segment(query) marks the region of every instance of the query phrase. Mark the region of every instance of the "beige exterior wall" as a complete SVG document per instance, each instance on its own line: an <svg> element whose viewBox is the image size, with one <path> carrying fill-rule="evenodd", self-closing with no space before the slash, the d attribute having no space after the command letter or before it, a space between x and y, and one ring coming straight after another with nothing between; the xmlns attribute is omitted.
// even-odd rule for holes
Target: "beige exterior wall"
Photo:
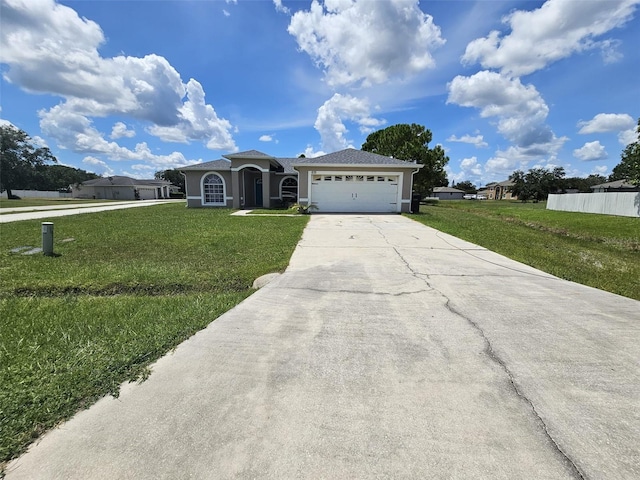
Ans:
<svg viewBox="0 0 640 480"><path fill-rule="evenodd" d="M233 196L231 177L231 172L225 171L224 172L203 170L201 171L185 171L185 184L188 207L202 207L202 193L201 189L202 183L202 179L207 175L211 173L215 173L223 178L225 185L225 192L227 207L231 207L232 202L229 198Z"/></svg>

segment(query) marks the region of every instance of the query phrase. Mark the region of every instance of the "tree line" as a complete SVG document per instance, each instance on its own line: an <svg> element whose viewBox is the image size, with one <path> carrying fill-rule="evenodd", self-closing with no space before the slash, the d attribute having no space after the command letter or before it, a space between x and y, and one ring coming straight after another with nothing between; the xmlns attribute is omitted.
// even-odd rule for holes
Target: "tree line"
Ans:
<svg viewBox="0 0 640 480"><path fill-rule="evenodd" d="M1 145L0 158L0 192L7 191L8 198L13 198L12 190L36 190L45 191L68 190L70 186L92 179L99 178L96 174L79 169L57 164L58 160L47 147L37 147L27 133L11 125L1 125L0 130L0 141Z"/></svg>

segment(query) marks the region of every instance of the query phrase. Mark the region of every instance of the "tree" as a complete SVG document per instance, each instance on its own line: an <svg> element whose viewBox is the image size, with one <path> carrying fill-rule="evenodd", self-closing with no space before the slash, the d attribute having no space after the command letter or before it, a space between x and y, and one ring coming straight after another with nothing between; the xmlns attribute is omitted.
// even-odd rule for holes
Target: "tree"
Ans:
<svg viewBox="0 0 640 480"><path fill-rule="evenodd" d="M509 178L514 184L510 189L513 195L524 202L531 199L535 202L546 200L549 193L561 190L565 172L563 167L555 167L552 171L542 168L538 168L530 169L526 174L522 171L518 170L512 173Z"/></svg>
<svg viewBox="0 0 640 480"><path fill-rule="evenodd" d="M172 184L179 187L179 192L185 193L185 178L179 169L167 169L169 170L158 171L154 174L155 179L168 181Z"/></svg>
<svg viewBox="0 0 640 480"><path fill-rule="evenodd" d="M475 185L470 181L466 180L455 184L455 188L465 191L467 193L477 193L477 189Z"/></svg>
<svg viewBox="0 0 640 480"><path fill-rule="evenodd" d="M362 150L387 156L391 156L397 159L408 161L415 161L423 166L414 177L414 190L424 196L430 195L434 186L444 186L448 185L447 177L444 168L449 160L441 146L437 144L432 150L428 145L432 138L432 132L421 125L415 124L397 124L370 134L362 146Z"/></svg>
<svg viewBox="0 0 640 480"><path fill-rule="evenodd" d="M22 181L33 178L38 168L49 162L57 163L57 159L53 156L47 147L36 147L28 134L12 125L1 125L0 130L1 149L0 154L0 191L6 190L9 199L14 198L11 192L11 188L15 189L17 184Z"/></svg>
<svg viewBox="0 0 640 480"><path fill-rule="evenodd" d="M609 181L626 180L636 185L640 185L640 117L638 120L637 133L638 137L636 141L626 146L621 155L621 161L617 166L613 168L612 173L609 177Z"/></svg>

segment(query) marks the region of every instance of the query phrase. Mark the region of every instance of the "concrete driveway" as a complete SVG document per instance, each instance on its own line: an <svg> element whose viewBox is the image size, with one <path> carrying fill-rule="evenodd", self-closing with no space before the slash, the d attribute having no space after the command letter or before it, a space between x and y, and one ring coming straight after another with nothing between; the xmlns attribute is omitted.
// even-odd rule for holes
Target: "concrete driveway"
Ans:
<svg viewBox="0 0 640 480"><path fill-rule="evenodd" d="M44 437L41 442L9 466L8 479L345 478L640 479L640 302L561 280L397 215L313 215L286 273L158 361L146 383L126 386L118 399L106 398Z"/></svg>
<svg viewBox="0 0 640 480"><path fill-rule="evenodd" d="M0 223L6 223L18 221L38 219L47 219L56 217L113 210L150 206L167 203L185 202L185 200L179 199L158 199L153 200L114 202L100 203L88 203L66 204L35 207L28 207L6 208L1 209Z"/></svg>

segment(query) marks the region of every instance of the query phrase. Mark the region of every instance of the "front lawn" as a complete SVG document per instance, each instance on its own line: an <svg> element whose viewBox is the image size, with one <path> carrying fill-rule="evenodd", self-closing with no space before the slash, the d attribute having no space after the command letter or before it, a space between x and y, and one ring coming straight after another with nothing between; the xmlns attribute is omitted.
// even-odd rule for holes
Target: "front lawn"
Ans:
<svg viewBox="0 0 640 480"><path fill-rule="evenodd" d="M284 270L308 220L305 216L286 218L270 216L252 217L229 216L230 210L208 209L186 209L182 203L55 218L55 257L10 253L13 248L24 246L40 246L41 240L40 220L2 224L0 242L0 465L21 453L31 441L43 432L109 393L117 395L120 384L127 380L143 379L151 363L248 296L254 279L266 273Z"/></svg>
<svg viewBox="0 0 640 480"><path fill-rule="evenodd" d="M503 201L446 201L434 206L421 206L421 213L409 217L434 228L471 242L559 277L632 298L640 300L640 219L636 218L545 210L545 203L527 203Z"/></svg>

